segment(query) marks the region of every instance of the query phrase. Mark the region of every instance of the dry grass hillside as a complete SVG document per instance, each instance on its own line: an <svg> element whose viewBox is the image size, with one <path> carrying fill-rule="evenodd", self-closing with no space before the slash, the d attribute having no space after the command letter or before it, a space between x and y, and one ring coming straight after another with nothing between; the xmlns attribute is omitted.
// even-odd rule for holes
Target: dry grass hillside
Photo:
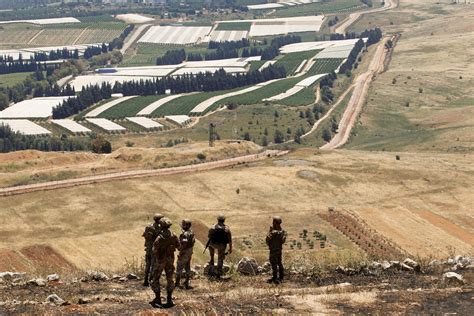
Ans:
<svg viewBox="0 0 474 316"><path fill-rule="evenodd" d="M328 206L354 214L365 221L369 226L414 256L445 256L452 253L472 254L474 245L473 196L474 171L472 154L441 154L437 155L417 153L401 154L401 160L396 160L393 153L373 153L353 151L322 152L310 149L296 151L287 156L232 168L205 172L122 181L1 198L2 207L0 248L4 252L3 269L14 268L19 261L28 266L25 246L42 253L53 251L76 268L102 268L108 270L120 270L126 261L130 262L142 255L142 231L154 212L161 211L178 223L182 217L192 218L199 241L196 252L196 262L203 261L202 249L205 242L207 227L213 223L218 213L226 213L236 241L236 253L231 256L231 260L237 260L246 253L262 261L266 259L263 240L273 215L283 215L285 227L291 235L284 255L289 259L314 263L313 258L323 258L334 261L361 258L361 250L327 222L321 219L318 214L326 214ZM317 246L311 249L299 236L305 228L311 234L316 230L328 236L328 243L323 250ZM301 249L290 247L294 240L303 244Z"/></svg>
<svg viewBox="0 0 474 316"><path fill-rule="evenodd" d="M355 149L384 150L458 152L469 152L473 150L474 138L474 66L472 62L474 55L471 44L474 40L474 7L470 5L454 5L424 1L402 0L399 8L388 12L364 17L354 25L354 29L362 29L379 25L388 33L400 32L402 35L394 51L389 70L378 77L371 87L368 100L361 117L360 123L347 147Z"/></svg>
<svg viewBox="0 0 474 316"><path fill-rule="evenodd" d="M0 155L0 187L6 187L57 180L63 180L91 175L104 174L120 171L143 169L156 169L197 163L201 161L196 155L205 154L205 161L217 160L259 152L261 147L251 142L242 141L230 142L218 142L215 147L210 148L207 142L184 143L173 147L158 148L122 147L107 155L101 155L84 152L59 152L20 151Z"/></svg>

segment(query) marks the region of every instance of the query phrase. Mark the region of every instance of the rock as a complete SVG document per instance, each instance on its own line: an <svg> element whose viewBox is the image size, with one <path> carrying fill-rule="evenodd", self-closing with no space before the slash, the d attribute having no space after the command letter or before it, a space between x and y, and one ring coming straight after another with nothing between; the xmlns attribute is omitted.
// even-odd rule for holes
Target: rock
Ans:
<svg viewBox="0 0 474 316"><path fill-rule="evenodd" d="M118 280L122 278L122 276L115 274L113 274L111 278L111 280Z"/></svg>
<svg viewBox="0 0 474 316"><path fill-rule="evenodd" d="M208 275L212 274L210 270L211 270L211 266L208 265L210 264L206 264L204 267L204 275ZM226 264L224 264L223 267L223 273L226 274L230 271L230 266ZM217 267L218 266L214 265L214 271L217 271Z"/></svg>
<svg viewBox="0 0 474 316"><path fill-rule="evenodd" d="M404 263L400 263L399 268L400 270L407 271L414 271L414 268Z"/></svg>
<svg viewBox="0 0 474 316"><path fill-rule="evenodd" d="M195 265L194 268L195 270L200 271L202 268L202 266L200 265Z"/></svg>
<svg viewBox="0 0 474 316"><path fill-rule="evenodd" d="M442 265L442 262L436 259L435 259L431 261L430 260L429 266L433 267L436 266Z"/></svg>
<svg viewBox="0 0 474 316"><path fill-rule="evenodd" d="M464 284L464 280L463 276L457 273L453 272L445 272L442 277L444 282L453 282L461 285Z"/></svg>
<svg viewBox="0 0 474 316"><path fill-rule="evenodd" d="M78 303L79 304L87 304L91 303L91 299L85 298L79 298Z"/></svg>
<svg viewBox="0 0 474 316"><path fill-rule="evenodd" d="M383 261L381 264L381 266L383 270L387 270L391 268L392 268L392 264L391 263L387 261Z"/></svg>
<svg viewBox="0 0 474 316"><path fill-rule="evenodd" d="M51 294L46 298L46 302L55 304L56 305L64 305L66 302L57 295L55 294Z"/></svg>
<svg viewBox="0 0 474 316"><path fill-rule="evenodd" d="M257 275L258 271L258 265L255 259L253 258L244 257L239 261L237 265L237 269L236 269L240 274L245 275L253 276Z"/></svg>
<svg viewBox="0 0 474 316"><path fill-rule="evenodd" d="M350 276L357 274L357 270L356 270L352 268L348 268L341 266L337 266L335 270L336 272Z"/></svg>
<svg viewBox="0 0 474 316"><path fill-rule="evenodd" d="M126 277L122 277L118 280L121 282L126 282L128 279Z"/></svg>
<svg viewBox="0 0 474 316"><path fill-rule="evenodd" d="M138 280L139 278L138 276L132 273L130 273L125 277L129 280Z"/></svg>
<svg viewBox="0 0 474 316"><path fill-rule="evenodd" d="M89 271L87 272L88 276L88 280L89 279L93 281L108 281L109 279L109 278L104 272L96 271Z"/></svg>
<svg viewBox="0 0 474 316"><path fill-rule="evenodd" d="M406 258L403 263L404 264L410 267L414 270L418 272L421 270L421 267L419 263L409 258Z"/></svg>
<svg viewBox="0 0 474 316"><path fill-rule="evenodd" d="M52 274L50 275L49 275L46 277L47 281L59 281L60 278L58 274Z"/></svg>
<svg viewBox="0 0 474 316"><path fill-rule="evenodd" d="M454 259L449 258L445 263L449 265L454 265L456 262L455 263Z"/></svg>
<svg viewBox="0 0 474 316"><path fill-rule="evenodd" d="M195 278L199 273L197 269L191 268L190 273L190 278Z"/></svg>
<svg viewBox="0 0 474 316"><path fill-rule="evenodd" d="M269 263L268 261L264 263L261 268L262 268L264 274L265 273L269 273L272 269L270 262Z"/></svg>
<svg viewBox="0 0 474 316"><path fill-rule="evenodd" d="M30 285L42 287L46 286L47 282L47 281L41 278L36 278L38 279L32 279L28 281L27 282L28 285Z"/></svg>
<svg viewBox="0 0 474 316"><path fill-rule="evenodd" d="M26 274L27 273L13 272L0 272L0 279L2 279L5 281L11 281L15 279L23 279L23 278Z"/></svg>

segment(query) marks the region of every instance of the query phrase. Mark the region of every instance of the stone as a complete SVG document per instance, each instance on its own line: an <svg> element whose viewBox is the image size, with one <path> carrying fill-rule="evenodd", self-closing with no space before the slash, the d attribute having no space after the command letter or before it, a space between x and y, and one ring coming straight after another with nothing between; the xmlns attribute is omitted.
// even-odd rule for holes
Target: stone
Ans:
<svg viewBox="0 0 474 316"><path fill-rule="evenodd" d="M211 267L207 263L204 267L204 275L210 275L210 273ZM223 267L223 273L226 274L230 271L230 266L226 264L224 264ZM214 271L218 270L217 269L217 265L214 265Z"/></svg>
<svg viewBox="0 0 474 316"><path fill-rule="evenodd" d="M391 268L392 266L392 264L391 263L387 261L383 261L381 264L381 266L383 270L387 270Z"/></svg>
<svg viewBox="0 0 474 316"><path fill-rule="evenodd" d="M27 282L28 285L30 285L42 287L46 286L47 282L47 281L41 278L36 278L38 279L32 279L28 281Z"/></svg>
<svg viewBox="0 0 474 316"><path fill-rule="evenodd" d="M139 278L138 276L132 273L130 273L125 277L129 280L138 280Z"/></svg>
<svg viewBox="0 0 474 316"><path fill-rule="evenodd" d="M457 273L453 272L445 272L442 277L444 282L451 282L456 283L460 285L462 285L464 284L464 280L463 276Z"/></svg>
<svg viewBox="0 0 474 316"><path fill-rule="evenodd" d="M400 270L407 271L414 271L414 268L404 263L400 263L399 268Z"/></svg>
<svg viewBox="0 0 474 316"><path fill-rule="evenodd" d="M429 266L433 267L436 266L442 265L442 262L436 259L430 261Z"/></svg>
<svg viewBox="0 0 474 316"><path fill-rule="evenodd" d="M414 270L418 272L421 270L421 267L419 263L409 258L406 258L403 263L404 264L410 267Z"/></svg>
<svg viewBox="0 0 474 316"><path fill-rule="evenodd" d="M79 304L87 304L91 303L91 299L85 298L79 298L78 303Z"/></svg>
<svg viewBox="0 0 474 316"><path fill-rule="evenodd" d="M0 272L0 279L2 279L5 281L11 281L15 279L23 279L26 274L27 273L13 272Z"/></svg>
<svg viewBox="0 0 474 316"><path fill-rule="evenodd" d="M109 279L109 278L104 272L96 271L88 271L87 274L88 274L88 278L93 281L108 281Z"/></svg>
<svg viewBox="0 0 474 316"><path fill-rule="evenodd" d="M238 262L236 271L243 275L253 276L257 275L258 271L258 264L254 258L244 257Z"/></svg>
<svg viewBox="0 0 474 316"><path fill-rule="evenodd" d="M122 276L115 274L113 274L111 278L113 280L118 280L122 278Z"/></svg>
<svg viewBox="0 0 474 316"><path fill-rule="evenodd" d="M65 301L59 297L59 296L55 294L51 294L46 298L46 302L55 304L56 305L62 305L66 304L66 301Z"/></svg>
<svg viewBox="0 0 474 316"><path fill-rule="evenodd" d="M60 278L58 274L52 274L50 275L49 275L46 277L47 281L51 282L52 281L59 281Z"/></svg>
<svg viewBox="0 0 474 316"><path fill-rule="evenodd" d="M265 262L262 266L263 273L269 273L272 269L270 262L266 261L268 262Z"/></svg>

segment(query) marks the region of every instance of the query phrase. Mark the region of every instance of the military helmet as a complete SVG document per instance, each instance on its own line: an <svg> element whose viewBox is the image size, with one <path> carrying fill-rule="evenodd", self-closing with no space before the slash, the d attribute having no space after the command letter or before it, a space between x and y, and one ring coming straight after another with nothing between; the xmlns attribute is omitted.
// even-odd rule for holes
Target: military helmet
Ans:
<svg viewBox="0 0 474 316"><path fill-rule="evenodd" d="M159 221L165 216L160 213L155 213L153 217L154 221Z"/></svg>
<svg viewBox="0 0 474 316"><path fill-rule="evenodd" d="M183 227L191 227L192 223L190 219L183 219L181 225Z"/></svg>
<svg viewBox="0 0 474 316"><path fill-rule="evenodd" d="M282 222L282 218L279 216L274 216L273 219L273 221L279 224L283 223Z"/></svg>
<svg viewBox="0 0 474 316"><path fill-rule="evenodd" d="M224 222L226 218L225 219L225 215L221 214L217 217L218 222Z"/></svg>
<svg viewBox="0 0 474 316"><path fill-rule="evenodd" d="M171 226L172 224L171 220L169 218L165 217L164 217L160 220L160 224L163 228L167 228Z"/></svg>

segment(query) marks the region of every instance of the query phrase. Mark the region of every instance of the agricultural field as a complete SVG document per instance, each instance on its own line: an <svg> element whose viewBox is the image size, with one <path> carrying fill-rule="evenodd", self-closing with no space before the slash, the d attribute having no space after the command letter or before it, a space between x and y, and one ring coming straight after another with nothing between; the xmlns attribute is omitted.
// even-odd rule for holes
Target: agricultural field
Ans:
<svg viewBox="0 0 474 316"><path fill-rule="evenodd" d="M26 100L16 103L12 105L0 112L0 118L35 118L46 119L52 115L53 108L61 104L62 102L71 97L67 96L65 97L42 97L34 98Z"/></svg>
<svg viewBox="0 0 474 316"><path fill-rule="evenodd" d="M131 99L122 102L98 115L98 117L107 118L112 118L114 119L119 118L123 118L137 115L142 109L156 101L166 97L165 95L159 95L155 96L141 96Z"/></svg>
<svg viewBox="0 0 474 316"><path fill-rule="evenodd" d="M322 14L339 13L348 12L361 9L368 8L362 4L360 0L331 0L333 1L314 3L310 4L301 6L295 6L282 8L275 11L274 16L279 17L304 16L309 15Z"/></svg>
<svg viewBox="0 0 474 316"><path fill-rule="evenodd" d="M152 26L139 40L140 43L168 44L180 45L195 44L203 41L206 36L210 33L212 27L202 26L204 27L178 26Z"/></svg>
<svg viewBox="0 0 474 316"><path fill-rule="evenodd" d="M251 26L253 22L241 22L235 21L237 22L218 23L217 28L216 26L215 31L250 31Z"/></svg>
<svg viewBox="0 0 474 316"><path fill-rule="evenodd" d="M21 134L28 135L45 135L50 134L52 133L48 130L33 122L29 120L23 119L0 119L0 125L7 125L10 127L13 132L17 132Z"/></svg>
<svg viewBox="0 0 474 316"><path fill-rule="evenodd" d="M318 50L312 50L310 51L299 52L293 53L289 53L282 56L276 61L275 65L279 65L284 66L287 72L287 75L291 75L295 73L295 72L299 67L302 63L302 62L306 60L307 61L317 55Z"/></svg>
<svg viewBox="0 0 474 316"><path fill-rule="evenodd" d="M21 73L3 74L0 74L0 87L3 87L12 86L18 83L22 82L33 73L29 72L25 72Z"/></svg>

